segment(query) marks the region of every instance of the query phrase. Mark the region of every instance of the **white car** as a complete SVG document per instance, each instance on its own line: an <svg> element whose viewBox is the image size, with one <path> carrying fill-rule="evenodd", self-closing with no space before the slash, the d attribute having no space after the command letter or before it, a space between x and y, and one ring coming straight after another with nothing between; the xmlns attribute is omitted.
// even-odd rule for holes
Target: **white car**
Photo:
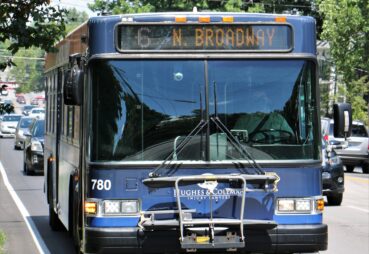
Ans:
<svg viewBox="0 0 369 254"><path fill-rule="evenodd" d="M335 151L339 157L340 157L348 172L353 172L355 166L361 166L363 173L369 173L369 136L368 131L366 127L363 122L352 120L352 132L351 136L346 139L342 138L337 138L333 136L333 120L322 118L322 133L325 140L334 145L338 146ZM339 146L347 143L347 147L341 147Z"/></svg>
<svg viewBox="0 0 369 254"><path fill-rule="evenodd" d="M30 111L28 116L31 117L39 119L44 119L45 117L45 109L43 108L32 108L34 109L30 109L32 110Z"/></svg>
<svg viewBox="0 0 369 254"><path fill-rule="evenodd" d="M23 115L15 114L9 114L3 116L1 121L0 122L0 138L7 137L14 137L15 135L16 125L17 127L18 122L22 116Z"/></svg>
<svg viewBox="0 0 369 254"><path fill-rule="evenodd" d="M8 91L5 89L3 89L1 93L2 96L7 96L8 95Z"/></svg>

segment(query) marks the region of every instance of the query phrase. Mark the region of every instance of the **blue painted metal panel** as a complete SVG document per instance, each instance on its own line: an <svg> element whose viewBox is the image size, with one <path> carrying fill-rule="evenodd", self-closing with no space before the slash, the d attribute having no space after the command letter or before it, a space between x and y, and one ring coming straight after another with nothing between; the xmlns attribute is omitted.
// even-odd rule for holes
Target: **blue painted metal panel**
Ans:
<svg viewBox="0 0 369 254"><path fill-rule="evenodd" d="M89 217L87 220L89 226L94 227L136 227L138 223L139 219L139 217L127 217L123 218L117 217L109 217L111 218L103 217Z"/></svg>
<svg viewBox="0 0 369 254"><path fill-rule="evenodd" d="M245 213L244 218L249 219L274 220L282 224L314 224L322 222L321 215L275 215L275 200L279 197L306 197L317 196L321 194L320 172L320 168L284 168L272 169L270 168L265 171L274 171L280 176L281 180L278 185L278 192L274 193L254 192L248 192L246 198ZM90 184L89 198L107 199L138 199L141 203L141 207L143 211L159 209L176 209L176 197L174 188L150 188L142 184L142 180L148 177L150 170L136 169L95 169L90 171L90 179L111 180L111 190L103 190L91 189L92 185ZM239 194L229 195L223 190L228 187L219 183L214 192L212 208L214 212L214 217L229 218L237 218L239 215L241 199ZM183 208L196 209L195 217L209 217L210 213L210 204L208 196L201 187L196 184L181 188L181 200ZM185 175L209 173L224 174L235 173L234 170L226 169L198 170L188 169L179 169L175 175ZM163 215L163 218L169 219L175 217L172 215ZM106 221L108 226L110 221ZM120 225L125 222L120 222Z"/></svg>

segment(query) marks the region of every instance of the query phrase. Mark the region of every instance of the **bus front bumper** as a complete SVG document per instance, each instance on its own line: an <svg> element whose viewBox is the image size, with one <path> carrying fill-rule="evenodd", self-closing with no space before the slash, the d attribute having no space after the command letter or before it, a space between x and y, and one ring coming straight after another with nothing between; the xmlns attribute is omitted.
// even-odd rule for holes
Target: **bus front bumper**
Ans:
<svg viewBox="0 0 369 254"><path fill-rule="evenodd" d="M186 250L181 249L178 230L165 230L143 231L137 227L111 228L97 228L87 227L85 234L85 253L171 253L186 252ZM276 228L267 230L255 229L245 229L245 248L239 249L237 253L261 252L264 253L277 253L316 252L327 249L328 239L328 234L327 225L323 224L313 224L309 225L278 225ZM209 250L197 250L199 254L207 251L214 254L217 250L211 249ZM218 250L223 253L226 250Z"/></svg>

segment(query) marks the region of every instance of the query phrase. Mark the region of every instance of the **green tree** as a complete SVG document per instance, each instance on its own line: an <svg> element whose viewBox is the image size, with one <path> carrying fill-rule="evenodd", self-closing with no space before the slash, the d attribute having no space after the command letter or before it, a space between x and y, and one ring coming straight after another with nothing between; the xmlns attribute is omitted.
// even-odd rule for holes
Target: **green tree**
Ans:
<svg viewBox="0 0 369 254"><path fill-rule="evenodd" d="M348 102L352 104L353 112L353 117L368 122L368 112L367 102L363 99L364 95L368 93L369 85L368 79L369 69L369 0L320 0L319 7L324 19L323 25L322 38L329 41L331 55L336 65L337 74L342 76L342 80L346 87L345 94Z"/></svg>
<svg viewBox="0 0 369 254"><path fill-rule="evenodd" d="M240 11L244 11L249 7L245 5L243 0L214 1L210 0L189 0L185 1L181 0L132 0L133 1L125 0L109 1L99 0L95 0L94 4L89 4L89 8L93 11L100 12L106 12L114 14L128 13L149 12L176 11L192 11L195 6L200 10L234 11L236 12Z"/></svg>
<svg viewBox="0 0 369 254"><path fill-rule="evenodd" d="M47 51L54 50L53 46L56 41L64 35L65 29L65 10L54 7L48 5L48 0L27 1L21 0L14 0L10 1L1 1L0 8L0 43L10 39L7 49L13 56L21 48L28 48L35 46ZM0 59L0 71L14 64L10 57L8 60Z"/></svg>
<svg viewBox="0 0 369 254"><path fill-rule="evenodd" d="M67 25L66 26L66 31L69 32L84 22L88 19L88 14L85 12L81 12L76 9L76 8L72 8L67 10L67 14L66 21Z"/></svg>
<svg viewBox="0 0 369 254"><path fill-rule="evenodd" d="M15 66L11 67L10 74L12 79L17 81L20 85L16 92L20 93L39 92L44 90L43 71L43 67L44 63L43 59L46 52L40 48L32 47L27 49L22 48L14 55L13 60ZM66 13L65 24L66 22L66 31L70 31L88 19L88 15L84 12L79 12L74 8L72 9L68 9ZM7 41L2 44L2 48L7 48L11 42Z"/></svg>
<svg viewBox="0 0 369 254"><path fill-rule="evenodd" d="M10 75L12 79L17 81L20 86L17 90L18 93L28 93L34 91L39 92L44 90L43 77L43 67L44 63L43 59L44 55L44 51L39 48L34 47L27 49L22 49L18 51L13 60L16 66L12 67L10 71Z"/></svg>

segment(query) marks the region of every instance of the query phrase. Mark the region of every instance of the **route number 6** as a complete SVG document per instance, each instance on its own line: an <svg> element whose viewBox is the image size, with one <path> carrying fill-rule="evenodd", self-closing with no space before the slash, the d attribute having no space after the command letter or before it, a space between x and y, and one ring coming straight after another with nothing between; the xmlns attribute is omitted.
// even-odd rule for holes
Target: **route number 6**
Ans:
<svg viewBox="0 0 369 254"><path fill-rule="evenodd" d="M95 179L91 179L92 185L92 190L98 189L96 190L102 190L109 191L111 188L111 181L109 180Z"/></svg>

